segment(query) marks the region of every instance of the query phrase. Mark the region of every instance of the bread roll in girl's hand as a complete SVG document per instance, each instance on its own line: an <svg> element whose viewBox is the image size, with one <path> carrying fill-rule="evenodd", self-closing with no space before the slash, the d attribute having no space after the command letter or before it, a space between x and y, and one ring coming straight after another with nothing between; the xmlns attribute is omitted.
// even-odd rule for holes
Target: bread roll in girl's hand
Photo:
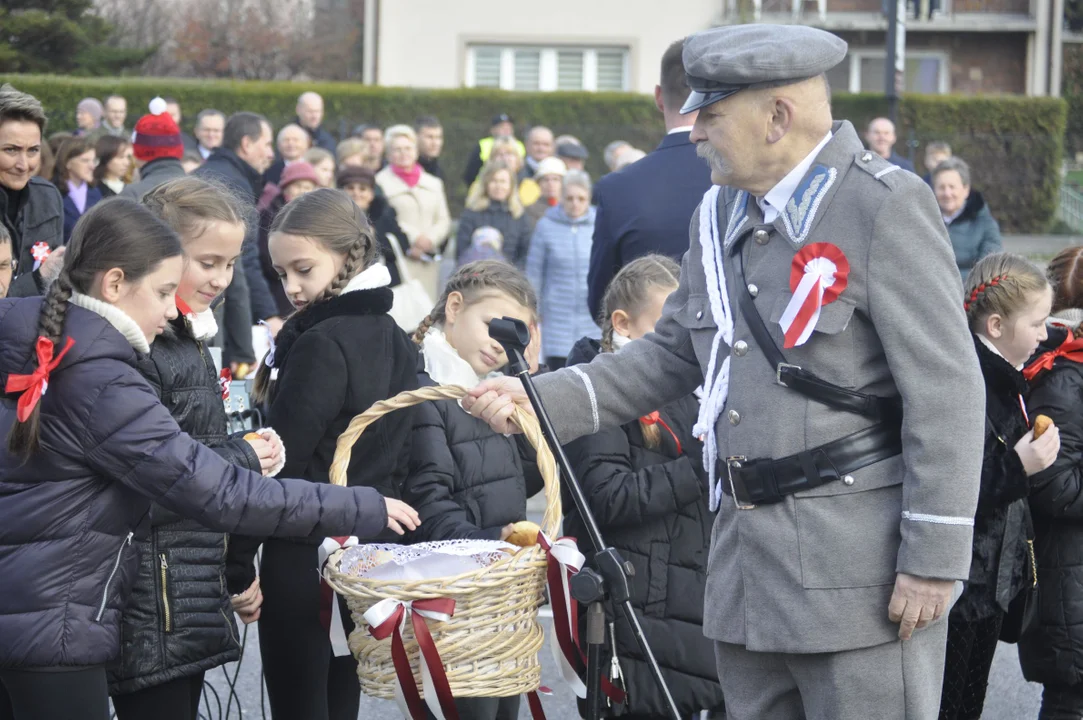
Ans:
<svg viewBox="0 0 1083 720"><path fill-rule="evenodd" d="M511 534L506 538L506 542L522 547L529 547L537 544L540 528L537 524L530 521L521 521L513 524Z"/></svg>
<svg viewBox="0 0 1083 720"><path fill-rule="evenodd" d="M244 435L243 439L247 441L252 440L261 440L265 439L258 433L254 432L249 432Z"/></svg>
<svg viewBox="0 0 1083 720"><path fill-rule="evenodd" d="M1054 425L1051 418L1041 414L1036 416L1033 423L1033 439L1036 440Z"/></svg>

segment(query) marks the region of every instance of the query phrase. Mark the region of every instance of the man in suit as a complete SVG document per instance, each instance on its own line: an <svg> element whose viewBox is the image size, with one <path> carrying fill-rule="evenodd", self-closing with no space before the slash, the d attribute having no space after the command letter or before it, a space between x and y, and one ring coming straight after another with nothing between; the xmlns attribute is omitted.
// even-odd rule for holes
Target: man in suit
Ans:
<svg viewBox="0 0 1083 720"><path fill-rule="evenodd" d="M536 378L536 386L562 442L628 421L705 386L696 432L703 435L711 506L718 510L712 534L705 599L704 634L716 641L717 670L731 720L927 720L938 716L950 608L968 574L985 430L983 383L960 300L963 293L937 203L922 180L864 149L851 123L832 121L826 73L846 57L847 44L832 34L806 26L753 24L715 28L687 38L683 56L692 93L683 109L700 111L691 138L711 168L713 183L690 222L691 246L684 259L679 288L669 297L655 332L590 362ZM515 405L530 406L516 378L483 382L463 405L502 432Z"/></svg>
<svg viewBox="0 0 1083 720"><path fill-rule="evenodd" d="M606 288L618 270L630 261L649 253L660 253L679 260L687 249L686 235L693 210L710 184L710 174L705 164L697 156L689 135L697 114L681 115L679 111L689 93L681 57L682 39L669 46L662 59L660 84L655 88L655 102L664 119L667 134L653 152L625 169L602 177L595 186L593 197L597 211L588 279L588 304L593 317L598 318Z"/></svg>
<svg viewBox="0 0 1083 720"><path fill-rule="evenodd" d="M895 124L890 119L881 117L872 120L867 128L866 137L869 149L892 164L911 172L915 171L913 163L906 158L896 153L894 149L897 139Z"/></svg>

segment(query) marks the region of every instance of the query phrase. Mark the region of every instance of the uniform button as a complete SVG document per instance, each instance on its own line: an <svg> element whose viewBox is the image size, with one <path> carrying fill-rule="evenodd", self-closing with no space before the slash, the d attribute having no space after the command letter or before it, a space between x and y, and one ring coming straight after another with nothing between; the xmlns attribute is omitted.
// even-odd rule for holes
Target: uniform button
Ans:
<svg viewBox="0 0 1083 720"><path fill-rule="evenodd" d="M741 357L745 356L748 350L748 345L746 341L741 340L734 343L734 351L737 356Z"/></svg>
<svg viewBox="0 0 1083 720"><path fill-rule="evenodd" d="M758 287L754 284L748 284L748 290L749 294L755 299L758 295L759 291Z"/></svg>
<svg viewBox="0 0 1083 720"><path fill-rule="evenodd" d="M732 409L727 412L727 417L731 425L736 426L740 424L741 418L738 412Z"/></svg>
<svg viewBox="0 0 1083 720"><path fill-rule="evenodd" d="M698 311L696 314L696 319L698 320L702 319L703 313L703 311Z"/></svg>
<svg viewBox="0 0 1083 720"><path fill-rule="evenodd" d="M848 486L852 486L855 481L854 477L851 475L847 475L842 478L844 485Z"/></svg>
<svg viewBox="0 0 1083 720"><path fill-rule="evenodd" d="M766 231L762 230L756 230L753 235L754 239L757 244L764 245L769 241L769 235Z"/></svg>

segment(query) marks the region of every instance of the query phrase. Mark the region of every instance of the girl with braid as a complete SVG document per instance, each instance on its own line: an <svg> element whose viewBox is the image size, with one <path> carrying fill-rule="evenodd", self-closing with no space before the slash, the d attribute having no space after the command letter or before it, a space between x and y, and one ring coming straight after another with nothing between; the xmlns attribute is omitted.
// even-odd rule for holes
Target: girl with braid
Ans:
<svg viewBox="0 0 1083 720"><path fill-rule="evenodd" d="M974 521L972 560L966 588L950 611L940 718L944 720L978 720L982 712L992 660L1000 637L1015 643L1022 629L1022 613L1007 614L1013 599L1031 588L1036 578L1029 541L1034 537L1027 498L1033 481L1055 461L1060 448L1059 430L1053 426L1035 440L1034 417L1023 398L1028 390L1022 367L1047 337L1046 321L1050 314L1053 292L1039 268L1017 254L1001 253L982 258L968 274L964 295L964 307L985 381L986 397L985 436L978 503Z"/></svg>
<svg viewBox="0 0 1083 720"><path fill-rule="evenodd" d="M176 233L144 206L122 199L110 199L88 210L75 226L60 272L43 297L0 300L0 435L6 439L0 452L0 617L0 720L108 718L107 667L115 666L121 655L121 620L139 564L133 540L145 538L152 503L218 532L279 536L375 535L389 525L414 529L417 516L368 488L343 488L264 476L235 465L183 432L139 371L138 363L177 314L175 295L183 275L182 244Z"/></svg>
<svg viewBox="0 0 1083 720"><path fill-rule="evenodd" d="M417 349L389 315L393 300L388 269L377 261L380 250L364 212L341 190L319 189L289 202L275 218L269 230L268 247L273 266L295 311L286 322L257 375L255 394L269 403L268 423L281 435L286 455L284 474L302 477L319 487L328 483L337 440L353 418L377 402L417 387ZM271 540L264 543L260 581L264 598L259 625L261 653L273 717L277 720L357 720L360 698L357 664L352 655L335 656L322 614L330 618L331 602L339 602L347 634L354 628L344 601L324 595L317 580L319 539L295 542ZM355 444L347 474L348 486L375 489L395 503L407 471L413 415L412 410L398 410L373 423ZM391 541L389 532L377 540Z"/></svg>
<svg viewBox="0 0 1083 720"><path fill-rule="evenodd" d="M702 462L702 445L692 432L699 406L696 395L689 395L638 420L572 441L565 449L606 539L636 568L632 600L649 639L666 672L667 681L683 717L689 717L702 710L722 710L722 693L712 666L714 645L702 632L707 557L713 516L708 507L708 485ZM652 332L666 300L677 287L681 268L667 256L647 255L624 266L612 280L603 299L602 342L585 336L575 344L568 359L569 366L588 362L601 353L616 352L630 341ZM603 666L609 667L614 655L621 668L627 699L622 708L614 703L609 711L615 716L643 719L669 717L667 709L629 627L617 618L616 608L607 603L607 637ZM565 505L565 533L584 539L583 521L572 504ZM593 549L580 546L590 555Z"/></svg>
<svg viewBox="0 0 1083 720"><path fill-rule="evenodd" d="M413 429L413 446L404 499L419 511L423 524L410 536L413 542L465 539L505 540L512 532L512 523L525 520L527 498L542 488L540 477L523 466L532 464L521 436L509 437L493 432L488 424L467 414L456 401L431 401L418 406ZM466 264L453 274L431 314L420 323L414 339L421 349L416 369L419 385L459 385L470 389L486 378L500 373L509 360L500 344L488 336L488 325L493 318L512 317L534 326L538 302L528 279L514 267L501 261L487 260ZM513 720L518 717L519 697L503 698L467 698L455 700L461 718L475 720Z"/></svg>

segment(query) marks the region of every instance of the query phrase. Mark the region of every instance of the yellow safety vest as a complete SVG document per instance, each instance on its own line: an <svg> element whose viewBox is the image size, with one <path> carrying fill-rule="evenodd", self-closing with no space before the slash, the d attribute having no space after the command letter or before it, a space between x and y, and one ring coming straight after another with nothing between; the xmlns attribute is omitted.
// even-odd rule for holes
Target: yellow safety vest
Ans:
<svg viewBox="0 0 1083 720"><path fill-rule="evenodd" d="M483 164L489 160L495 140L493 137L487 137L479 140L479 146L480 158ZM516 146L521 157L525 158L526 153L524 144L520 141L516 140Z"/></svg>

